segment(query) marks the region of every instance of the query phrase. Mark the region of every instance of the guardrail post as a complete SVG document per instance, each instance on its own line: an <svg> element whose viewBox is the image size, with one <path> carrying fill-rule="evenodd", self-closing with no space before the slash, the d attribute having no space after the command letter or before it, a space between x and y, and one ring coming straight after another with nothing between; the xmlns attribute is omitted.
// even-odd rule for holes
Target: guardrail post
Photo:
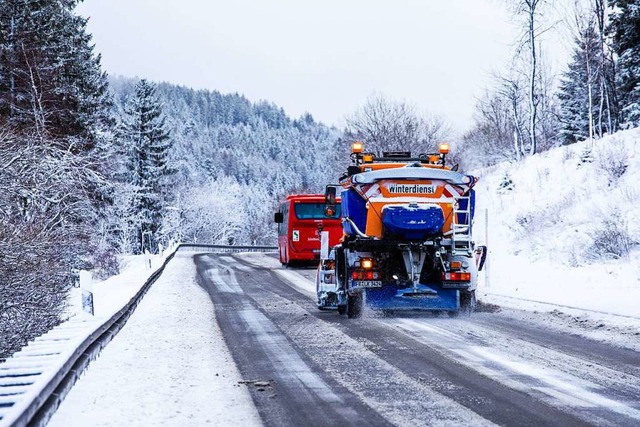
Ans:
<svg viewBox="0 0 640 427"><path fill-rule="evenodd" d="M81 270L79 273L80 286L82 293L82 305L83 311L91 315L94 315L93 287L92 279L92 275L90 271Z"/></svg>

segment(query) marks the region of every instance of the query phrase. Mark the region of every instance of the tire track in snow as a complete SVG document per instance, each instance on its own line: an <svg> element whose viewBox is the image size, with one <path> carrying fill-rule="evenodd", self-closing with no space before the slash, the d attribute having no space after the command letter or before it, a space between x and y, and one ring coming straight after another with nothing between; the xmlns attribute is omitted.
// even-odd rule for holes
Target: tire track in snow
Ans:
<svg viewBox="0 0 640 427"><path fill-rule="evenodd" d="M369 342L351 337L340 325L325 321L321 316L311 315L307 308L316 312L315 306L304 293L292 292L289 280L285 283L278 279L280 274L266 270L261 273L271 279L268 286L246 286L245 290L268 315L281 331L325 372L358 397L373 411L377 412L395 425L493 425L490 421L484 419L453 400L432 390L383 359L369 346ZM241 279L242 283L254 281L258 285L267 281L255 274ZM290 280L295 275L286 275ZM331 316L335 313L324 313Z"/></svg>
<svg viewBox="0 0 640 427"><path fill-rule="evenodd" d="M638 377L624 383L630 387L617 400L607 396L607 388L603 385L579 377L572 373L576 365L582 365L580 371L585 371L589 369L586 363L576 358L548 348L543 348L525 341L511 338L509 341L493 331L482 332L474 325L472 319L464 322L454 321L445 321L437 325L414 319L390 319L389 322L406 333L414 339L445 354L454 354L460 363L515 390L525 393L559 408L565 408L588 421L600 420L600 422L614 421L624 423L636 423L640 421L640 409L638 405L640 394ZM601 376L601 381L615 382L616 371L608 370ZM469 339L464 332L467 327L474 332L473 338ZM462 328L457 333L450 330L452 326ZM551 360L553 365L543 361Z"/></svg>
<svg viewBox="0 0 640 427"><path fill-rule="evenodd" d="M487 326L478 328L473 321L430 319L372 319L381 329L396 328L415 341L439 352L444 363L448 360L456 364L462 364L476 374L502 385L502 391L494 391L499 401L506 388L513 394L520 392L532 397L543 405L534 412L547 412L551 414L545 421L549 424L557 424L561 418L556 418L551 406L580 417L585 421L579 421L565 413L566 423L579 424L586 422L606 423L612 421L620 423L633 423L639 421L640 379L628 373L634 371L632 366L623 373L608 365L616 366L616 362L594 367L588 358L581 359L569 354L544 347L539 341L553 341L558 334L548 332L551 338L534 340L526 342L502 331L498 332L491 327L491 320L486 320ZM284 271L276 270L276 275L284 277L289 284L296 279L295 290L305 289L302 294L309 296L313 285L291 274L283 275ZM530 357L520 358L507 347L516 345L526 349ZM633 360L633 355L626 352L622 360ZM494 384L494 389L501 388ZM482 408L475 408L482 413Z"/></svg>
<svg viewBox="0 0 640 427"><path fill-rule="evenodd" d="M579 425L587 423L604 424L610 423L633 424L639 421L640 381L631 374L635 371L632 366L623 373L615 369L615 362L594 367L590 360L566 349L554 349L545 344L563 335L550 331L525 341L492 323L492 318L500 319L499 315L482 315L483 325L478 325L472 320L413 317L380 319L376 317L362 320L366 323L363 329L352 326L363 325L362 321L346 320L331 313L318 314L310 303L314 298L313 285L294 272L275 269L274 273L296 290L309 298L306 304L299 302L301 306L311 306L309 310L314 316L339 325L347 335L368 343L369 348L378 348L377 354L407 374L417 376L441 392L497 423L529 423L539 425ZM297 301L305 298L294 298L285 290L278 295ZM431 364L423 373L416 365ZM632 353L623 360L634 360ZM398 331L406 337L398 340ZM391 333L385 340L385 330Z"/></svg>
<svg viewBox="0 0 640 427"><path fill-rule="evenodd" d="M295 347L247 293L245 277L256 276L257 271L247 272L241 270L234 272L232 266L224 264L227 260L208 255L195 256L200 283L209 293L216 307L217 320L244 380L250 387L251 395L265 425L335 425L339 424L354 425L386 425L384 418L369 410L352 394L328 377ZM253 287L262 288L270 284L262 280L251 282ZM211 274L214 270L232 271L228 275ZM260 272L262 277L269 278L268 273ZM218 282L227 279L226 287ZM251 387L251 384L260 384L260 387ZM228 292L228 288L241 291ZM238 282L238 275L244 278Z"/></svg>

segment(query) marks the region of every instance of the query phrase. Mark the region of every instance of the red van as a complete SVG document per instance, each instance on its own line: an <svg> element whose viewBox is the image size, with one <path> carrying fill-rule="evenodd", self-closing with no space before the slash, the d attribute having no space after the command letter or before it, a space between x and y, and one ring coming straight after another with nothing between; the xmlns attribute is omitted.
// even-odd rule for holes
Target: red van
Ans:
<svg viewBox="0 0 640 427"><path fill-rule="evenodd" d="M324 208L325 198L324 194L306 194L304 195L290 195L280 204L279 209L275 214L274 219L278 226L278 242L280 262L284 265L289 265L296 262L301 263L305 262L318 261L320 254L320 242L319 231L329 231L329 247L337 245L343 233L341 222L340 207L339 200L336 204L337 209L333 216L329 217L325 216Z"/></svg>

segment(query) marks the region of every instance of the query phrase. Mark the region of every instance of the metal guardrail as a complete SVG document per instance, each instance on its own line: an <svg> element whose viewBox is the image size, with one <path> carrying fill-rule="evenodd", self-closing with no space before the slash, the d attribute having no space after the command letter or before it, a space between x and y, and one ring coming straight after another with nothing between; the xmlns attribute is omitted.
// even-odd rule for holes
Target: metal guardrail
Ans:
<svg viewBox="0 0 640 427"><path fill-rule="evenodd" d="M190 244L179 244L178 251L187 250L195 251L204 250L208 252L219 253L255 252L268 252L277 251L278 247L274 246L260 246L238 245L215 245L188 243Z"/></svg>
<svg viewBox="0 0 640 427"><path fill-rule="evenodd" d="M8 426L15 427L45 425L88 365L123 327L153 283L160 277L167 265L178 251L204 251L216 253L255 252L271 252L278 248L270 246L251 246L188 244L180 244L165 260L162 266L152 273L140 289L125 306L104 322L78 322L74 324L64 323L41 337L37 338L14 356L24 353L23 357L7 359L6 363L0 365L0 427ZM77 344L71 349L51 350L50 342L67 342L75 340L64 335L64 331L82 331L81 337L74 337ZM54 364L50 359L56 359Z"/></svg>

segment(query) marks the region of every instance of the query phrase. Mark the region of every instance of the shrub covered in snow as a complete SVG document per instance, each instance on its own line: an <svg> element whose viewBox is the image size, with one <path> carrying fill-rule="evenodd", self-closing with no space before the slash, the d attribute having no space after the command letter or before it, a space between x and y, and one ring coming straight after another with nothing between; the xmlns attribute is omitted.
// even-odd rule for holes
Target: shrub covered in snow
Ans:
<svg viewBox="0 0 640 427"><path fill-rule="evenodd" d="M502 163L483 176L477 188L479 209L488 208L490 213L490 231L493 252L500 251L509 254L526 254L531 260L542 260L570 266L579 266L615 259L628 260L631 253L640 249L640 191L636 188L640 177L640 129L621 132L594 142L586 141L569 146L561 147L530 157L519 163Z"/></svg>
<svg viewBox="0 0 640 427"><path fill-rule="evenodd" d="M591 235L593 242L593 246L589 252L592 256L592 259L597 260L605 258L615 258L613 259L627 258L633 247L640 244L632 238L624 221L619 213L615 213L612 217L605 218L594 231Z"/></svg>
<svg viewBox="0 0 640 427"><path fill-rule="evenodd" d="M597 163L608 179L610 184L613 185L623 176L629 166L630 156L629 151L625 149L622 143L613 138L608 138L609 143L603 144L599 144L595 147L595 151L598 161Z"/></svg>
<svg viewBox="0 0 640 427"><path fill-rule="evenodd" d="M75 279L74 271L96 267L113 271L114 267L109 261L113 256L106 246L101 246L95 226L97 214L93 202L93 179L95 175L87 166L91 158L73 154L56 146L56 141L6 132L0 135L0 208L0 328L0 360L18 349L30 339L45 332L60 321L60 316L65 307L68 290Z"/></svg>

